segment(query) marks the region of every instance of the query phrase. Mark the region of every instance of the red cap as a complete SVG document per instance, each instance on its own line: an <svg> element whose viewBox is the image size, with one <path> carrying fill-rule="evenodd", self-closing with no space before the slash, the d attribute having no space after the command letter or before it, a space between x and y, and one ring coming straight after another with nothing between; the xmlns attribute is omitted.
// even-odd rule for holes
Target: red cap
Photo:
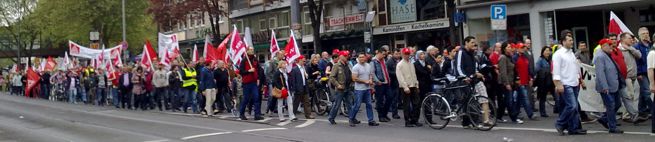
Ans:
<svg viewBox="0 0 655 142"><path fill-rule="evenodd" d="M299 60L304 59L305 59L304 55L300 55L297 59Z"/></svg>
<svg viewBox="0 0 655 142"><path fill-rule="evenodd" d="M407 48L403 48L401 51L401 53L406 54L411 54L411 49Z"/></svg>
<svg viewBox="0 0 655 142"><path fill-rule="evenodd" d="M340 51L339 54L341 56L346 56L346 57L350 55L350 52L346 50L342 50L344 51Z"/></svg>
<svg viewBox="0 0 655 142"><path fill-rule="evenodd" d="M522 43L515 43L517 44L513 44L513 48L518 49L522 49L524 46L524 44Z"/></svg>
<svg viewBox="0 0 655 142"><path fill-rule="evenodd" d="M599 46L600 44L601 46L605 44L610 44L611 46L612 42L610 39L606 38L603 38L605 39L601 39L599 42Z"/></svg>
<svg viewBox="0 0 655 142"><path fill-rule="evenodd" d="M332 55L336 55L340 54L340 53L339 49L335 49L332 51Z"/></svg>

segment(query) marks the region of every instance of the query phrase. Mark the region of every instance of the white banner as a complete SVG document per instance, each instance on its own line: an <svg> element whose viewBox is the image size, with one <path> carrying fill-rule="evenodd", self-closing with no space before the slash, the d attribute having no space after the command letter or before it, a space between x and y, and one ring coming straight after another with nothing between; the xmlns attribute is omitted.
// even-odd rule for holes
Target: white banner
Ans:
<svg viewBox="0 0 655 142"><path fill-rule="evenodd" d="M596 91L595 86L596 85L595 80L596 77L595 72L595 68L592 66L580 63L579 62L580 65L583 77L583 81L586 85L586 89L581 88L579 94L578 99L580 106L583 111L596 112L605 112L605 107L603 103L603 101L599 93Z"/></svg>
<svg viewBox="0 0 655 142"><path fill-rule="evenodd" d="M177 48L179 49L179 43L178 38L176 34L167 35L160 33L158 35L158 47L157 51L159 55L158 57L166 57L166 53L169 52L173 52L173 50ZM165 60L161 60L162 62Z"/></svg>
<svg viewBox="0 0 655 142"><path fill-rule="evenodd" d="M122 44L116 46L111 48L102 50L103 49L93 49L82 46L71 41L69 41L69 51L71 56L74 56L82 58L92 59L99 56L100 54L104 52L104 58L108 59L112 58L110 56L111 54L109 53L113 50L121 50Z"/></svg>

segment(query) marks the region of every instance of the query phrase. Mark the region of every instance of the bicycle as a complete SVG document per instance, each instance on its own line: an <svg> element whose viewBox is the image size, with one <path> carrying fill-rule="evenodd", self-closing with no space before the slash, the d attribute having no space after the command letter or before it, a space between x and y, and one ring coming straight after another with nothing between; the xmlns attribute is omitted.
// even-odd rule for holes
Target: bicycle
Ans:
<svg viewBox="0 0 655 142"><path fill-rule="evenodd" d="M324 77L319 79L314 82L315 84L316 89L314 93L311 97L311 106L313 111L318 115L324 115L328 112L329 112L331 104L330 94L327 82L328 78Z"/></svg>
<svg viewBox="0 0 655 142"><path fill-rule="evenodd" d="M452 83L448 83L446 78L439 78L437 79L433 79L438 85L445 86L438 92L431 92L422 102L421 112L425 122L428 126L434 129L442 129L446 127L450 121L456 121L460 116L463 119L469 119L471 123L477 130L484 131L490 131L496 124L496 108L494 103L487 97L480 95L476 95L475 84L471 83L465 83L463 78L458 78L458 80ZM466 100L464 107L459 107L461 103L455 103L459 105L451 106L450 101ZM454 97L467 97L459 99ZM485 104L488 108L485 111ZM438 123L437 121L444 121Z"/></svg>

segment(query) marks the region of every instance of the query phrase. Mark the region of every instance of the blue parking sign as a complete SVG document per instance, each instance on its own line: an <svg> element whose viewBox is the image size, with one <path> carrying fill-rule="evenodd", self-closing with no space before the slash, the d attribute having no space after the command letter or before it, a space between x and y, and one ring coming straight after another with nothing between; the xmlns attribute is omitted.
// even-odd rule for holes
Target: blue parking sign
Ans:
<svg viewBox="0 0 655 142"><path fill-rule="evenodd" d="M498 5L491 5L490 10L491 15L490 16L492 20L502 20L506 19L507 12L507 8L506 5L502 4Z"/></svg>

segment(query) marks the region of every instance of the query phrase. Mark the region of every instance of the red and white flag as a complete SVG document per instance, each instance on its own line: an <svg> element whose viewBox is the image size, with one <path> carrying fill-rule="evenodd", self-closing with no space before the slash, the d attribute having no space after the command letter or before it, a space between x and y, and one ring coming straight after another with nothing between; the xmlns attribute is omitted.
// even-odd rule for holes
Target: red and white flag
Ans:
<svg viewBox="0 0 655 142"><path fill-rule="evenodd" d="M45 71L45 67L47 63L46 59L44 58L42 58L40 63L40 67L39 65L38 71Z"/></svg>
<svg viewBox="0 0 655 142"><path fill-rule="evenodd" d="M57 63L55 61L52 57L48 57L47 59L47 63L44 69L46 71L53 71L56 66Z"/></svg>
<svg viewBox="0 0 655 142"><path fill-rule="evenodd" d="M140 63L145 67L145 70L149 70L150 69L154 70L153 67L152 62L152 58L150 56L150 52L149 54L147 47L148 49L148 46L144 46Z"/></svg>
<svg viewBox="0 0 655 142"><path fill-rule="evenodd" d="M247 48L243 40L242 40L236 27L236 25L233 25L234 29L232 33L233 33L230 41L231 41L229 53L233 63L236 65L240 64L241 61L244 53L246 52L246 48Z"/></svg>
<svg viewBox="0 0 655 142"><path fill-rule="evenodd" d="M211 52L208 51L214 51L209 48L213 48L213 46L210 41L210 37L207 35L206 34L204 47L203 49L203 53L202 57L204 58L208 58L208 55L211 55Z"/></svg>
<svg viewBox="0 0 655 142"><path fill-rule="evenodd" d="M621 34L625 32L632 34L632 33L629 29L618 17L612 10L610 13L610 19L608 29L609 33L613 33L619 35L617 34Z"/></svg>
<svg viewBox="0 0 655 142"><path fill-rule="evenodd" d="M30 93L32 89L36 86L38 81L40 80L40 76L32 69L34 68L28 67L27 74L27 83L25 92L27 97L31 96Z"/></svg>
<svg viewBox="0 0 655 142"><path fill-rule="evenodd" d="M280 50L278 44L274 30L270 30L272 31L271 36L270 43L271 41L270 50L271 54L271 58L275 57L276 52L278 52Z"/></svg>
<svg viewBox="0 0 655 142"><path fill-rule="evenodd" d="M123 65L121 57L121 50L119 49L115 49L111 51L110 54L112 66L121 66Z"/></svg>
<svg viewBox="0 0 655 142"><path fill-rule="evenodd" d="M152 60L157 60L157 52L155 52L155 51L151 44L149 40L146 40L146 44L145 45L147 48L148 49L143 51L148 51L149 56L151 59Z"/></svg>
<svg viewBox="0 0 655 142"><path fill-rule="evenodd" d="M285 55L287 62L290 65L288 66L287 67L287 71L292 71L290 70L292 66L291 64L293 64L295 60L301 56L301 54L299 50L293 30L291 30L291 34L287 44L285 48Z"/></svg>
<svg viewBox="0 0 655 142"><path fill-rule="evenodd" d="M227 48L227 44L229 41L230 34L228 34L225 38L219 45L217 48L216 52L217 56L217 60L221 60L226 61L228 60Z"/></svg>
<svg viewBox="0 0 655 142"><path fill-rule="evenodd" d="M67 70L73 67L73 64L68 55L68 52L65 52L64 62L63 67L64 70Z"/></svg>
<svg viewBox="0 0 655 142"><path fill-rule="evenodd" d="M198 50L197 52L197 47L194 43L193 53L192 51L192 55L191 59L192 57L192 62L197 63L199 59Z"/></svg>

